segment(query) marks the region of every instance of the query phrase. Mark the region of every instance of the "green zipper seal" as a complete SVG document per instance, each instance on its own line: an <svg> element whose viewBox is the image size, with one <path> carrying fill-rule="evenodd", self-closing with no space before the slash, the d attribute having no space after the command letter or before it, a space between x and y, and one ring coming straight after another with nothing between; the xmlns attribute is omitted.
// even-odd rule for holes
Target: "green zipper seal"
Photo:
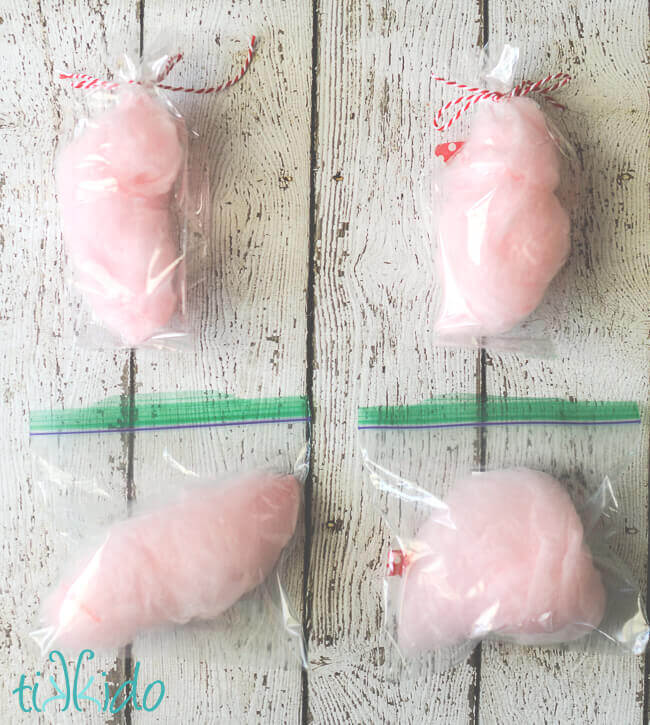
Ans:
<svg viewBox="0 0 650 725"><path fill-rule="evenodd" d="M436 428L487 425L542 424L573 425L595 425L640 423L639 407L635 401L573 401L556 398L507 398L489 395L485 401L472 395L462 396L447 396L431 399L415 405L395 406L375 406L358 408L358 429L391 428Z"/></svg>
<svg viewBox="0 0 650 725"><path fill-rule="evenodd" d="M306 397L300 396L293 397L249 399L237 398L206 391L166 394L136 394L134 405L120 396L112 396L89 407L72 409L35 411L30 414L30 436L155 430L276 423L306 422L310 420L309 407Z"/></svg>

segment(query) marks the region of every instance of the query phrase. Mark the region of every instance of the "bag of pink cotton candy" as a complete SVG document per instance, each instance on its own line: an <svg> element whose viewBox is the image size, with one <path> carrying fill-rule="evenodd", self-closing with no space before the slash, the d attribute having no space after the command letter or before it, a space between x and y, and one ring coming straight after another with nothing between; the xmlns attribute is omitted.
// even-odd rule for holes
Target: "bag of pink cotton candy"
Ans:
<svg viewBox="0 0 650 725"><path fill-rule="evenodd" d="M71 94L79 106L74 137L63 144L56 161L56 179L64 243L72 282L83 300L71 300L72 306L81 308L74 331L84 344L99 348L125 347L188 348L192 346L191 296L205 287L207 238L210 233L210 195L206 162L207 149L170 100L171 91L209 93L222 87L208 89L173 87L164 81L183 55L160 52L140 61L126 57L121 65L122 77L110 82L84 74L62 73L59 77L72 83ZM243 75L254 52L252 38L246 62L235 82Z"/></svg>
<svg viewBox="0 0 650 725"><path fill-rule="evenodd" d="M559 299L543 302L550 284L570 256L570 218L565 207L575 175L575 153L544 112L551 105L559 105L548 95L571 80L566 74L557 74L538 83L526 82L514 86L513 79L519 51L506 44L496 64L488 63L481 75L480 87L470 87L436 76L445 86L460 86L459 98L446 103L434 118L434 127L453 139L434 148L438 158L432 186L426 185L426 211L436 252L440 297L435 328L436 339L443 344L487 347L503 350L519 350L536 355L552 355L554 350L549 332L561 306ZM453 123L471 117L469 130L463 134Z"/></svg>
<svg viewBox="0 0 650 725"><path fill-rule="evenodd" d="M107 399L90 408L34 412L31 417L31 439L39 469L38 481L51 522L49 592L41 592L38 628L31 633L44 654L53 649L78 654L83 648L106 654L132 642L135 652L156 651L167 637L183 638L190 647L209 648L211 657L223 662L234 655L272 663L305 662L302 627L291 600L300 598L301 557L293 542L300 538L302 490L308 467L309 413L305 398L242 399L205 393L137 396L132 404L120 399Z"/></svg>
<svg viewBox="0 0 650 725"><path fill-rule="evenodd" d="M572 402L556 399L485 399L445 397L405 406L360 408L359 437L373 501L381 513L392 543L382 557L384 571L379 572L386 636L397 645L393 666L442 671L465 660L478 642L486 639L583 651L645 652L650 631L638 584L623 558L631 546L627 532L643 529L640 512L623 508L630 479L639 474L640 423L638 405L626 402Z"/></svg>

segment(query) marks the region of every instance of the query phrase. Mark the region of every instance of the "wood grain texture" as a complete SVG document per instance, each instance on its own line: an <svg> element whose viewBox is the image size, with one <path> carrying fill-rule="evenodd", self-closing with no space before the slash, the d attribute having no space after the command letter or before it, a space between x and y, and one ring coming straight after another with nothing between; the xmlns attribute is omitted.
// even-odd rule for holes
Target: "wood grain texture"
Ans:
<svg viewBox="0 0 650 725"><path fill-rule="evenodd" d="M223 2L218 9L203 2L146 2L144 12L144 49L146 53L162 30L180 28L185 58L175 70L174 79L217 82L232 75L244 56L251 31L259 37L258 49L248 75L230 91L205 98L177 95L172 98L204 140L209 153L213 222L205 268L206 280L199 294L200 340L198 353L137 352L137 392L209 389L244 397L306 394L307 287L309 226L309 165L311 77L311 9L308 3L260 2ZM169 699L159 715L161 722L300 722L302 677L294 646L287 655L269 656L264 649L273 629L282 627L280 615L267 609L249 623L224 620L202 628L188 628L163 636L139 637L133 645L133 658L158 668L168 686ZM223 442L221 432L182 435L183 464L194 470L235 471L260 463L260 456L271 447L286 448L288 430L264 425L262 430L250 430L237 441ZM162 460L160 444L136 439L134 481L137 497L153 492L170 467ZM300 537L289 565L288 591L301 614L303 550ZM133 722L151 722L149 713L132 713Z"/></svg>
<svg viewBox="0 0 650 725"><path fill-rule="evenodd" d="M53 80L54 69L66 67L106 73L107 47L114 38L138 40L137 19L131 2L74 7L75 23L68 23L69 6L61 2L3 2L0 11L0 37L5 75L0 103L0 142L3 150L0 177L0 273L3 283L0 335L3 351L0 363L3 433L0 449L3 505L0 514L2 581L0 604L3 636L0 648L0 721L4 723L33 723L39 721L37 713L21 713L14 689L23 673L29 682L40 683L39 703L54 692L44 680L52 673L61 681L60 671L47 664L28 634L37 625L41 600L55 581L66 558L75 550L59 533L65 514L51 484L32 456L27 435L29 409L78 406L108 395L123 395L128 381L128 354L103 354L75 348L63 337L74 325L77 310L67 307L64 291L64 263L53 179L54 157L72 100L71 91ZM124 442L118 435L91 454L86 446L70 450L69 465L113 493L115 506L125 506L124 492L126 463ZM86 664L83 672L104 681L99 672L108 671L111 683L123 679L122 664L115 651ZM124 718L90 710L83 714L67 712L57 722L122 722ZM42 484L47 495L57 508L49 510L41 489ZM99 497L91 495L87 500L96 504Z"/></svg>
<svg viewBox="0 0 650 725"><path fill-rule="evenodd" d="M648 108L643 67L644 43L647 38L647 11L642 2L608 3L558 2L539 4L510 2L490 3L488 42L495 48L507 41L520 45L523 62L521 77L536 78L562 69L574 77L563 96L570 110L557 116L580 158L579 190L573 215L572 256L551 287L553 322L551 333L557 344L558 358L542 361L518 355L488 356L487 393L505 395L556 395L587 399L635 399L645 404L648 399L646 339L648 300L647 146ZM480 698L481 721L485 723L517 722L608 723L635 723L643 720L643 658L534 652L493 644L483 647ZM645 415L643 439L637 439L631 451L637 458L617 483L621 510L620 533L614 540L615 549L632 568L645 590L647 555L647 459L648 421ZM499 447L499 440L488 437L488 450ZM601 466L616 466L614 453Z"/></svg>
<svg viewBox="0 0 650 725"><path fill-rule="evenodd" d="M449 390L473 393L476 389L476 353L444 351L433 344L433 251L423 222L426 200L424 169L429 168L437 139L431 126L432 110L443 97L430 78L435 61L462 76L467 52L472 52L480 34L480 16L476 2L319 2L315 203L314 477L313 526L309 588L310 661L308 718L315 723L366 722L408 722L467 723L473 719L476 671L469 662L442 676L424 668L418 679L395 679L393 651L381 627L380 581L389 534L365 489L355 425L357 405L381 402L402 403Z"/></svg>
<svg viewBox="0 0 650 725"><path fill-rule="evenodd" d="M647 399L647 161L648 111L643 57L647 10L639 0L550 1L338 0L228 0L217 7L207 0L74 2L4 0L0 5L0 38L8 81L0 100L0 273L3 284L0 336L1 415L8 423L0 448L4 504L0 518L3 587L0 596L0 722L36 722L33 712L22 717L11 692L23 672L32 677L43 663L27 634L65 550L40 499L38 471L30 456L26 434L29 407L82 405L112 394L128 400L133 391L212 389L243 396L303 394L308 388L309 342L313 349L313 498L306 612L311 670L303 693L298 665L257 656L259 641L227 630L229 622L137 638L130 652L144 679L163 678L168 697L157 713L129 712L129 722L301 722L304 697L308 722L472 723L586 723L639 723L643 717L643 661L567 654L490 644L483 647L479 680L476 657L441 675L425 669L414 678L395 679L391 646L382 632L378 574L390 535L364 488L355 423L358 404L408 402L446 392L476 392L481 376L476 353L440 349L431 341L435 295L433 256L425 222L428 177L434 145L443 139L430 128L433 111L452 96L430 81L431 68L458 79L473 77L476 50L485 30L493 47L510 39L522 48L524 78L566 69L575 79L562 94L570 110L557 116L578 151L580 170L571 260L553 284L547 309L559 355L553 361L489 353L485 378L488 394ZM52 171L55 147L65 128L70 91L50 82L55 67L104 74L116 51L139 48L141 18L145 53L161 33L186 53L173 78L195 82L222 80L243 54L249 32L260 35L259 53L241 85L215 98L173 97L205 140L211 179L213 222L204 281L193 298L200 327L198 353L102 354L71 348L62 335L75 325L76 311L67 307ZM79 446L72 465L125 500L130 456L136 497L151 494L168 474L177 439L161 436L150 441L113 437L98 451ZM627 470L620 502L624 527L614 546L645 585L647 552L647 451ZM184 437L177 462L203 461L217 471L245 465L260 451L287 441L261 432L233 445L216 435ZM303 540L298 540L290 565L289 592L301 600ZM449 476L461 459L475 456L475 445L467 440L454 457L441 457L437 474ZM113 652L99 662L114 683L125 678L124 660ZM94 713L61 718L65 722L124 722ZM506 441L488 436L488 459L500 456ZM310 342L307 304L313 297L314 330ZM316 80L316 107L311 117L312 72ZM310 65L315 31L316 67ZM307 289L310 262L315 288ZM467 123L453 126L462 139Z"/></svg>

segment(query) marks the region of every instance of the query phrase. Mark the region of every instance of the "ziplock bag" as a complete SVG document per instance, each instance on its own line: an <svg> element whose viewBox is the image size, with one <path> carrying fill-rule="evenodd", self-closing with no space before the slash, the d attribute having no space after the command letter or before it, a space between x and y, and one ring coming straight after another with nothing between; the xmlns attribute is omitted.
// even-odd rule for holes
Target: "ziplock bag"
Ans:
<svg viewBox="0 0 650 725"><path fill-rule="evenodd" d="M205 274L206 237L209 233L211 202L206 163L208 151L167 96L167 91L207 94L229 87L243 76L252 58L255 40L253 36L245 64L234 79L215 87L195 88L170 85L164 81L183 55L161 50L141 60L124 56L118 81L106 81L84 74L62 73L60 77L71 81L79 105L74 138L62 146L56 164L56 178L65 246L73 281L86 302L76 326L81 340L97 347L190 347L191 331L188 319L188 295L200 286Z"/></svg>
<svg viewBox="0 0 650 725"><path fill-rule="evenodd" d="M616 537L625 531L617 496L639 451L639 412L636 403L573 402L537 398L505 399L489 397L485 402L470 398L442 398L402 407L372 407L359 409L359 438L372 496L386 524L392 540L383 557L386 567L383 582L385 625L403 660L443 670L464 660L479 641L489 638L529 645L551 645L583 650L620 650L639 654L646 649L649 628L639 589L628 568L613 551Z"/></svg>
<svg viewBox="0 0 650 725"><path fill-rule="evenodd" d="M506 45L496 63L486 59L477 88L435 76L435 80L461 88L461 96L442 107L434 118L434 127L445 132L465 111L471 112L471 126L467 138L438 145L434 152L443 159L434 177L431 231L437 251L437 268L442 291L435 327L436 337L443 343L525 350L537 354L549 353L547 327L536 313L551 281L568 258L570 250L570 219L558 195L567 201L559 189L562 176L572 175L570 160L576 156L570 146L545 115L543 106L556 103L549 94L571 80L567 74L559 73L536 82L525 81L515 86L514 78L519 61L519 49Z"/></svg>
<svg viewBox="0 0 650 725"><path fill-rule="evenodd" d="M127 644L139 634L189 622L207 622L244 649L270 653L274 661L295 648L304 662L301 625L293 610L284 582L291 577L291 543L300 527L302 488L308 469L308 408L305 398L239 399L204 393L136 396L132 405L117 397L105 400L90 408L35 412L30 416L31 441L40 469L39 487L51 519L53 588L41 600L41 623L33 635L44 653L54 647L70 651L88 648L101 651ZM116 458L125 444L128 449L127 477L116 475ZM286 650L290 639L299 645Z"/></svg>

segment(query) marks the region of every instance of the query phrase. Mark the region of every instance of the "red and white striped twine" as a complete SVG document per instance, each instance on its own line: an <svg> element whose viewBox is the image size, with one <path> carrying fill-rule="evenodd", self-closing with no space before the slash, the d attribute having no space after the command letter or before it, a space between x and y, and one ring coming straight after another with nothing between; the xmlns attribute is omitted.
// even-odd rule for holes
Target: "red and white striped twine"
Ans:
<svg viewBox="0 0 650 725"><path fill-rule="evenodd" d="M470 86L433 75L434 80L452 86L462 89L467 93L447 103L438 110L433 120L434 127L440 131L447 129L465 112L472 106L480 101L489 100L497 102L503 99L518 96L525 96L531 93L537 92L544 95L550 104L565 109L564 105L554 100L549 94L568 83L571 79L570 75L560 72L534 82L526 81L514 87L511 91L504 93ZM452 117L445 121L443 117L449 109L461 105Z"/></svg>
<svg viewBox="0 0 650 725"><path fill-rule="evenodd" d="M249 43L247 56L239 72L232 78L218 86L214 86L198 88L168 85L160 82L165 79L174 67L182 58L183 54L179 53L169 58L163 70L159 75L154 85L164 90L200 94L217 93L234 85L245 75L250 65L256 49L256 36L253 35ZM85 74L73 73L59 73L59 80L71 80L73 88L78 89L89 90L99 86L110 90L119 86L121 82L104 80ZM128 84L142 84L142 81L129 80Z"/></svg>

